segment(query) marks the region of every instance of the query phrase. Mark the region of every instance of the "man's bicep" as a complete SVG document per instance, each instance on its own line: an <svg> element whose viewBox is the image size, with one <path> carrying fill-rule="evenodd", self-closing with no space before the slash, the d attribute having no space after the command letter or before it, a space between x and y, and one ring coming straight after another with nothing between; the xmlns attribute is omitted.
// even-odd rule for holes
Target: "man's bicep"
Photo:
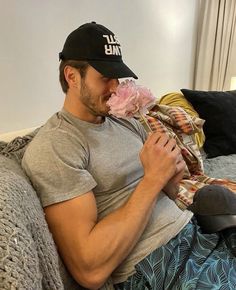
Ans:
<svg viewBox="0 0 236 290"><path fill-rule="evenodd" d="M62 257L67 266L72 273L77 271L80 261L82 265L83 254L83 250L86 246L86 242L89 234L97 222L97 210L95 198L91 191L84 194L69 200L48 206L44 208L46 219L55 242Z"/></svg>

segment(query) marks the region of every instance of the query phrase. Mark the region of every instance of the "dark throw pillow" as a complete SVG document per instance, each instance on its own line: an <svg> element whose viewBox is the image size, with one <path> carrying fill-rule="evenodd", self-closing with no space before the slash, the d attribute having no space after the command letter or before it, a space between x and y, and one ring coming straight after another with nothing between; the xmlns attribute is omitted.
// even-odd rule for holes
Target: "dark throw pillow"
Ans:
<svg viewBox="0 0 236 290"><path fill-rule="evenodd" d="M208 158L211 158L222 155L227 155L231 154L236 153L236 90L223 92L224 91L199 91L195 90L181 89L181 91L184 95L187 100L192 104L194 108L198 113L200 117L205 120L203 127L204 132L206 137L206 140L203 146Z"/></svg>

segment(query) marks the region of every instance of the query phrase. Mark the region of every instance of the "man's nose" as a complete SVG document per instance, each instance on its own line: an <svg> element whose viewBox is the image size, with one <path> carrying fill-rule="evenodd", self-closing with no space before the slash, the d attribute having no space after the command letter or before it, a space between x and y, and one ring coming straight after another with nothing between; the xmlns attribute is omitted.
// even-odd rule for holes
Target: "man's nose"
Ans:
<svg viewBox="0 0 236 290"><path fill-rule="evenodd" d="M117 87L119 84L119 80L117 79L111 79L109 82L109 89L110 93L114 93L116 91Z"/></svg>

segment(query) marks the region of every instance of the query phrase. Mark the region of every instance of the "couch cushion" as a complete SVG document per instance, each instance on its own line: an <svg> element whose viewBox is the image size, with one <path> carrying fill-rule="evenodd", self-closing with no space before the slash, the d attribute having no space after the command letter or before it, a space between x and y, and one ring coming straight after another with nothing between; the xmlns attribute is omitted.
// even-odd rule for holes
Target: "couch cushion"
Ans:
<svg viewBox="0 0 236 290"><path fill-rule="evenodd" d="M215 157L221 155L228 155L236 152L236 91L229 91L225 92L217 91L199 91L195 90L181 89L181 91L189 102L190 102L198 113L201 118L206 120L205 125L204 123L203 128L206 138L204 145L204 149L207 154L207 157L210 158Z"/></svg>

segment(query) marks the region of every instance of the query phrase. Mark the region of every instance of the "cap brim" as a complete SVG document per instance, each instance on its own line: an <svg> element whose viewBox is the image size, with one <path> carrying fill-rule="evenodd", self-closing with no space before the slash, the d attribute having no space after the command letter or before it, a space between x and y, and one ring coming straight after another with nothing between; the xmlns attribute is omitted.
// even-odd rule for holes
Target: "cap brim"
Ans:
<svg viewBox="0 0 236 290"><path fill-rule="evenodd" d="M236 215L221 215L209 216L197 215L196 217L199 225L205 233L214 233L225 229L228 228L236 227Z"/></svg>
<svg viewBox="0 0 236 290"><path fill-rule="evenodd" d="M94 61L88 60L88 63L95 69L104 76L110 78L118 79L119 78L134 77L132 78L138 79L138 78L123 62L109 61L111 62L105 61Z"/></svg>

